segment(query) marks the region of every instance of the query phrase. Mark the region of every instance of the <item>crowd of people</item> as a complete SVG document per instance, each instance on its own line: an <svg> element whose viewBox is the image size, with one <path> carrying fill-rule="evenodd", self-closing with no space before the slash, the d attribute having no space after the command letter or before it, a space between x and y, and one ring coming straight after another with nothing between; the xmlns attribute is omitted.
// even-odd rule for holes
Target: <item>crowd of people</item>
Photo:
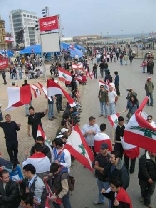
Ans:
<svg viewBox="0 0 156 208"><path fill-rule="evenodd" d="M5 208L17 208L20 206L23 208L44 208L48 206L47 203L52 207L57 208L61 208L62 204L66 208L72 208L69 198L70 185L70 168L74 159L69 151L65 147L73 127L80 122L80 115L82 111L81 100L78 87L77 76L93 72L96 80L98 69L99 66L101 78L103 78L103 84L101 84L98 94L100 105L100 116L106 118L110 115L116 114L116 107L120 94L120 79L117 71L114 72L114 78L112 77L109 62L115 62L119 61L122 66L123 62L127 65L128 56L131 65L134 57L133 51L129 48L127 53L126 48L122 49L113 47L111 48L104 48L96 51L96 53L89 59L93 61L93 69L90 69L88 60L84 57L80 60L83 65L84 71L80 74L71 69L66 63L65 69L71 72L72 80L68 87L71 86L71 96L74 100L77 106L71 107L68 102L64 107L62 101L62 95L58 94L47 98L48 108L41 112L36 112L32 104L26 105L26 116L28 117L27 128L27 134L33 137L34 143L30 151L25 153L25 159L20 167L20 162L18 156L18 145L17 132L20 131L21 125L12 120L9 114L5 115L5 121L0 121L0 126L4 132L7 150L10 160L0 157L0 207ZM136 155L131 157L124 149L124 141L123 139L126 122L123 116L119 116L117 122L114 126L114 141L111 141L110 137L105 133L106 129L106 124L102 123L98 125L94 116L90 116L88 123L83 125L82 132L88 146L92 151L94 155L94 160L92 166L95 171L95 177L97 178L98 198L93 205L104 205L106 198L108 198L109 208L113 208L117 207L124 208L132 208L132 202L126 189L129 187L130 179L130 174L133 174L135 170L136 159L139 155L139 150ZM156 179L156 153L147 151L139 158L139 183L141 191L140 202L143 202L145 206L152 208L151 199L154 192ZM55 99L58 113L63 112L62 117L61 126L54 140L50 144L46 142L44 137L37 134L39 126L42 131L42 118L47 114L50 121L56 119L53 108ZM136 92L132 89L127 89L128 93L126 98L127 102L125 109L127 119L127 123L139 107L139 103ZM154 84L149 76L145 84L146 95L150 98L147 104L153 106L153 98ZM50 70L52 76L58 77L58 67L62 66L58 63L52 65ZM25 64L26 68L32 67L33 70L42 63L39 59L35 59L36 61L29 66L30 60ZM147 121L152 127L156 128L152 115L147 115ZM94 141L99 141L103 138L106 140L97 147ZM23 64L22 57L21 60L17 60L17 65ZM24 85L28 84L26 79ZM11 71L11 78L14 77Z"/></svg>

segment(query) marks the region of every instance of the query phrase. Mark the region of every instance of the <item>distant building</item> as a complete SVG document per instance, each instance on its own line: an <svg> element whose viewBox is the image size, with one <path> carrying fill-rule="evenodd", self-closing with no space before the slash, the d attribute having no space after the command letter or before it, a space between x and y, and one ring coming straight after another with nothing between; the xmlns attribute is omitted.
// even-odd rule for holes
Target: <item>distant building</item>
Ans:
<svg viewBox="0 0 156 208"><path fill-rule="evenodd" d="M38 18L36 13L31 12L18 9L20 10L14 10L10 12L10 17L9 15L10 21L10 22L12 37L14 38L15 42L14 41L15 47L18 43L18 36L20 29L22 32L22 30L24 31L23 36L23 42L25 46L25 47L30 45L37 44L40 42L39 35L39 31L36 31L35 25L37 24Z"/></svg>
<svg viewBox="0 0 156 208"><path fill-rule="evenodd" d="M98 35L88 35L84 36L75 36L73 37L73 41L79 41L92 40L96 40L100 38L100 36Z"/></svg>
<svg viewBox="0 0 156 208"><path fill-rule="evenodd" d="M70 42L68 43L73 42L73 38L71 37L62 37L61 40L63 42L68 42L66 43Z"/></svg>
<svg viewBox="0 0 156 208"><path fill-rule="evenodd" d="M7 49L7 45L5 41L5 21L0 18L0 48L1 50L6 49Z"/></svg>

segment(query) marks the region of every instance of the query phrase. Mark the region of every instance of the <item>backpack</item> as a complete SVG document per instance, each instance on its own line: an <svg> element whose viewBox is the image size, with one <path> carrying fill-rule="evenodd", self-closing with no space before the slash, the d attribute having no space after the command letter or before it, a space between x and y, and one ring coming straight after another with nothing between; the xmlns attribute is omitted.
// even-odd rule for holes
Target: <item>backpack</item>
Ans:
<svg viewBox="0 0 156 208"><path fill-rule="evenodd" d="M73 176L69 175L68 176L68 181L69 191L74 191L75 179ZM64 172L60 175L62 176L62 175Z"/></svg>

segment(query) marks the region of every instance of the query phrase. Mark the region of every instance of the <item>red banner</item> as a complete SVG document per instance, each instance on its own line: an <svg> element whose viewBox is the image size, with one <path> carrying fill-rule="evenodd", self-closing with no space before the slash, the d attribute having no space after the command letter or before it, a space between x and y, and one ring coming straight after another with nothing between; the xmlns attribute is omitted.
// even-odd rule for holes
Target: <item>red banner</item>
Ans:
<svg viewBox="0 0 156 208"><path fill-rule="evenodd" d="M0 57L0 70L2 70L8 68L8 59L6 58L1 59Z"/></svg>
<svg viewBox="0 0 156 208"><path fill-rule="evenodd" d="M49 31L59 29L59 17L60 16L56 15L54 16L53 16L42 18L39 19L40 32Z"/></svg>

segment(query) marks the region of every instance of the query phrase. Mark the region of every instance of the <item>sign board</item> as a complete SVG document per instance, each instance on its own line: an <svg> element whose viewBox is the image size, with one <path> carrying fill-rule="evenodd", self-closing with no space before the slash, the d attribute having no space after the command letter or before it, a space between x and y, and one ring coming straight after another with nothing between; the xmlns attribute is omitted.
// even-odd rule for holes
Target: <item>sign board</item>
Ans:
<svg viewBox="0 0 156 208"><path fill-rule="evenodd" d="M54 30L59 29L59 15L54 15L56 16L53 16L42 18L39 19L40 32L50 31Z"/></svg>
<svg viewBox="0 0 156 208"><path fill-rule="evenodd" d="M57 32L55 33L49 33L41 34L41 39L42 51L43 53L52 52L60 52L60 40L59 33Z"/></svg>

